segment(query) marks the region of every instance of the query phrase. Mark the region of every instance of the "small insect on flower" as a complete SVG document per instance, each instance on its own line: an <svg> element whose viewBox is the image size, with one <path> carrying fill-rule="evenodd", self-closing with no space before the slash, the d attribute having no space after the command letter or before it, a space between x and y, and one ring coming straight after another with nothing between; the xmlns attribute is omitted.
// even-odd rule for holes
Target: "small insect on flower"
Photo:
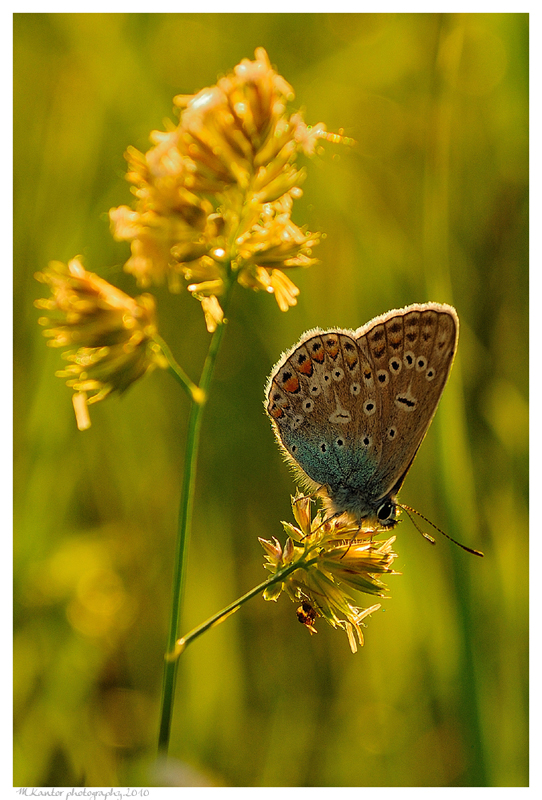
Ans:
<svg viewBox="0 0 542 800"><path fill-rule="evenodd" d="M318 615L314 608L306 600L296 609L296 614L299 622L305 625L309 630L311 634L318 633L314 625Z"/></svg>
<svg viewBox="0 0 542 800"><path fill-rule="evenodd" d="M51 262L46 270L35 275L37 280L48 285L51 291L51 298L37 300L35 306L48 312L38 322L46 328L44 335L49 338L49 346L61 348L73 347L63 353L63 358L70 362L66 368L57 372L57 376L67 379L66 384L74 390L73 403L79 430L90 427L87 405L102 400L112 392L122 393L133 383L156 366L166 368L167 363L152 338L157 333L154 299L149 295L132 298L93 273L87 272L76 257L66 265L60 262Z"/></svg>

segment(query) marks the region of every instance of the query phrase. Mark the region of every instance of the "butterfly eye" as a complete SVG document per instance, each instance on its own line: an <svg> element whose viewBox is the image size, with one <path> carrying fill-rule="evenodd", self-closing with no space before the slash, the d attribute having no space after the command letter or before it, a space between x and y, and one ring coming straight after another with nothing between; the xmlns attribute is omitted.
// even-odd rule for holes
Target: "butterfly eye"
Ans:
<svg viewBox="0 0 542 800"><path fill-rule="evenodd" d="M395 516L396 505L391 500L387 500L381 504L377 511L377 516L380 522L387 522L393 520Z"/></svg>

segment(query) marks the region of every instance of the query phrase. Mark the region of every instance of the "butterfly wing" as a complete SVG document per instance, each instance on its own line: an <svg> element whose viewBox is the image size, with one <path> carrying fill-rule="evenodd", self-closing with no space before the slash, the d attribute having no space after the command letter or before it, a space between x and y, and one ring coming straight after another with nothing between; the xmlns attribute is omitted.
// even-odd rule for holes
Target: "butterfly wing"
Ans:
<svg viewBox="0 0 542 800"><path fill-rule="evenodd" d="M325 487L334 512L349 512L359 520L375 518L383 498L394 498L428 429L448 377L457 345L458 317L451 306L429 303L392 311L371 321L357 331L309 331L276 365L267 384L267 412L272 420L277 438L284 452L310 488Z"/></svg>
<svg viewBox="0 0 542 800"><path fill-rule="evenodd" d="M370 322L355 333L357 342L374 372L374 378L379 390L381 409L379 434L382 443L378 467L367 489L371 495L383 497L393 489L398 490L428 429L436 410L450 371L457 346L459 323L455 309L447 305L428 303L390 312Z"/></svg>
<svg viewBox="0 0 542 800"><path fill-rule="evenodd" d="M352 331L325 331L315 330L306 334L295 347L283 356L270 377L267 389L267 411L273 422L278 440L294 465L300 468L310 487L325 486L336 507L347 511L348 500L341 500L341 493L348 495L351 481L356 483L356 497L373 475L381 458L382 443L379 434L382 398L375 392L370 363L354 339Z"/></svg>

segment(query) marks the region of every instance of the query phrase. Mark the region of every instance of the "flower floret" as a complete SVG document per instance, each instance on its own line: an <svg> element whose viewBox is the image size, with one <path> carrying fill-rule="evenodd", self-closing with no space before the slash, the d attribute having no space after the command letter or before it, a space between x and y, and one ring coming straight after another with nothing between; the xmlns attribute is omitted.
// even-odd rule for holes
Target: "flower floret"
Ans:
<svg viewBox="0 0 542 800"><path fill-rule="evenodd" d="M296 304L299 291L282 270L317 263L310 253L320 236L300 229L290 219L292 200L301 196L300 186L306 171L295 164L300 151L312 156L318 139L332 140L322 122L309 129L299 112L290 113L286 106L295 98L291 85L273 69L264 48L256 48L255 60L243 59L231 73L193 95L179 95L173 100L180 113L178 124L168 123L167 130L151 132L152 147L145 154L130 146L125 154L128 162L127 178L137 201L134 210L122 205L109 211L114 238L130 242L131 255L123 267L144 287L166 280L171 291L179 291L184 276L194 297L202 301L202 297L219 297L234 280L246 288L273 293L282 312ZM202 302L207 326L211 332L222 320L216 299L211 310L209 302ZM210 285L213 281L217 291L193 289L194 283Z"/></svg>
<svg viewBox="0 0 542 800"><path fill-rule="evenodd" d="M44 332L50 346L62 348L70 346L76 348L63 352L63 358L70 363L56 375L67 379L67 384L76 394L73 399L78 425L82 430L90 425L86 405L98 402L112 392L122 393L133 383L156 366L167 366L152 338L157 334L154 299L149 295L132 298L100 277L85 270L77 257L66 265L60 262L53 262L41 273L36 273L36 278L50 287L52 297L36 301L36 306L48 313L38 321L46 328Z"/></svg>
<svg viewBox="0 0 542 800"><path fill-rule="evenodd" d="M335 518L326 519L322 510L312 517L309 498L298 494L292 501L293 514L299 527L284 521L283 526L288 536L284 551L276 539L271 542L260 540L266 552L266 568L275 575L297 563L299 568L287 572L283 581L268 587L264 595L265 599L277 599L281 591L285 591L292 601L301 604L297 610L298 618L312 633L316 632L315 621L321 616L333 627L343 629L347 634L351 648L355 652L358 643L363 646L362 620L381 607L379 603L366 608L360 608L349 590L386 597L387 587L376 575L397 574L391 565L396 556L392 549L395 537L382 541L374 541L372 537L381 531L364 531L362 537L356 523Z"/></svg>

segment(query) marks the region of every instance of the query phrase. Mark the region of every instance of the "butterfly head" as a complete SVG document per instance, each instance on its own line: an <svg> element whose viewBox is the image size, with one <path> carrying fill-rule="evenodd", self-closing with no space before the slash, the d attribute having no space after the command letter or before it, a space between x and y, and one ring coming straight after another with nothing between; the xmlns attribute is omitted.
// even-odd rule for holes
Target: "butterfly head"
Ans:
<svg viewBox="0 0 542 800"><path fill-rule="evenodd" d="M343 486L335 487L323 486L318 493L323 499L333 516L347 515L357 522L363 528L374 530L376 528L393 528L397 523L397 513L398 505L396 501L396 487L384 496L377 499L369 499L363 494L353 491L351 487Z"/></svg>

